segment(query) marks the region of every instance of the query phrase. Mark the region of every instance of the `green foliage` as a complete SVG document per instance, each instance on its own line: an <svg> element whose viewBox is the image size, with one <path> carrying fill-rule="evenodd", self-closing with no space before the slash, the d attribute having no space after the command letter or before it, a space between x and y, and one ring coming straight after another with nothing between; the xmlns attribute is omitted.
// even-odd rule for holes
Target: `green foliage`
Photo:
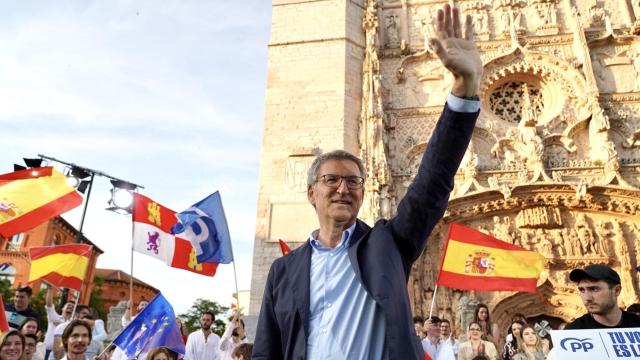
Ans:
<svg viewBox="0 0 640 360"><path fill-rule="evenodd" d="M31 298L31 305L32 309L36 311L39 315L40 322L39 323L39 328L45 332L48 324L47 321L47 316L45 308L45 300L46 290L41 288L41 289L38 293L34 293Z"/></svg>
<svg viewBox="0 0 640 360"><path fill-rule="evenodd" d="M6 278L2 278L1 280L0 278L0 293L2 296L3 301L6 303L10 302L14 295L14 290L12 289L12 285L10 281Z"/></svg>
<svg viewBox="0 0 640 360"><path fill-rule="evenodd" d="M100 318L101 319L106 322L107 320L108 311L105 308L103 303L102 296L103 291L101 287L104 283L104 279L98 276L94 276L94 282L95 286L93 290L90 295L89 306L93 308L97 311Z"/></svg>
<svg viewBox="0 0 640 360"><path fill-rule="evenodd" d="M212 327L212 331L221 337L224 332L226 325L222 319L224 315L230 308L225 307L216 302L204 299L198 298L187 312L178 316L183 319L183 323L189 333L190 333L200 328L200 322L199 322L201 314L205 311L212 311L215 315L216 319Z"/></svg>

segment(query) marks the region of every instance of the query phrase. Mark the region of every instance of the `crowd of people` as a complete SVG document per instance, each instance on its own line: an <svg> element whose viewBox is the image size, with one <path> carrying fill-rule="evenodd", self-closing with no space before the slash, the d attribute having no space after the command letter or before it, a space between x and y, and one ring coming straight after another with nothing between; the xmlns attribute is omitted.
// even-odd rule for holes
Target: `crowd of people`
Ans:
<svg viewBox="0 0 640 360"><path fill-rule="evenodd" d="M418 315L413 318L416 333L421 339L424 352L433 360L546 360L553 346L550 335L548 324L529 323L524 315L520 313L513 314L509 327L502 332L491 319L489 307L479 302L476 307L473 319L467 326L463 342L456 336L449 320L435 316L425 319ZM606 265L594 264L581 269L572 270L569 277L576 285L588 313L567 324L559 324L556 329L587 329L640 327L640 304L630 305L626 311L619 308L617 300L621 290L620 278L616 271Z"/></svg>
<svg viewBox="0 0 640 360"><path fill-rule="evenodd" d="M12 302L5 305L9 330L0 335L0 360L125 360L130 358L123 350L108 342L104 322L99 318L96 310L85 305L67 301L59 314L53 305L53 289L48 287L45 295L46 331L40 329L40 315L32 308L31 301L33 292L30 286L22 286L17 288ZM212 332L212 326L215 321L215 313L206 310L200 317L200 328L188 335L180 318L176 319L185 347L185 356L164 347L154 348L138 359L157 360L251 360L252 346L246 338L243 320L237 312L230 319L222 338ZM132 314L129 306L121 320L124 328L137 316ZM148 304L147 300L137 303L136 314L140 313Z"/></svg>

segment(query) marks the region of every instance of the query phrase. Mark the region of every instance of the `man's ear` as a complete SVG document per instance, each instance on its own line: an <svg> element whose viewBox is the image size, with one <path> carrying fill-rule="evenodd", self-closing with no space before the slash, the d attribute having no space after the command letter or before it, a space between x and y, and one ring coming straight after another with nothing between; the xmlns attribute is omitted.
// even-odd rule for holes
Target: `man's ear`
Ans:
<svg viewBox="0 0 640 360"><path fill-rule="evenodd" d="M307 185L307 194L308 200L310 203L314 208L315 210L315 197L314 199L315 190L313 186L314 185Z"/></svg>
<svg viewBox="0 0 640 360"><path fill-rule="evenodd" d="M614 292L616 296L616 297L620 295L621 293L621 286L620 284L616 284L614 287Z"/></svg>

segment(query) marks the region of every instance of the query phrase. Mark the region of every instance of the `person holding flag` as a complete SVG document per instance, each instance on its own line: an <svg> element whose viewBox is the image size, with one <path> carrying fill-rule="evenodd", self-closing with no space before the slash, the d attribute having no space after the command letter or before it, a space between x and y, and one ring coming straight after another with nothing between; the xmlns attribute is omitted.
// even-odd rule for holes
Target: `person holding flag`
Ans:
<svg viewBox="0 0 640 360"><path fill-rule="evenodd" d="M470 141L480 107L478 95L482 64L473 36L472 16L466 16L466 32L461 24L460 10L447 4L436 14L437 37L430 39L431 47L444 66L453 73L455 81L441 116L434 129L414 180L398 207L397 216L389 220L380 220L372 228L356 218L364 198L365 169L362 160L345 151L339 150L319 155L312 163L307 176L307 197L316 212L320 228L313 232L306 243L273 262L266 283L254 344L252 359L424 359L425 355L413 325L406 283L413 263L423 251L430 233L444 214L453 185L453 179Z"/></svg>

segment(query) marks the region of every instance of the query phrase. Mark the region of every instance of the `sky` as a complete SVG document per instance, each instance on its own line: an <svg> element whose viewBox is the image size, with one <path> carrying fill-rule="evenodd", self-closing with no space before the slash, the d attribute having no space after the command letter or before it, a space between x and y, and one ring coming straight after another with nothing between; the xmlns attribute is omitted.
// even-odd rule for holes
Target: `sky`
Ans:
<svg viewBox="0 0 640 360"><path fill-rule="evenodd" d="M139 192L172 209L180 212L218 189L221 194L230 229L240 290L249 290L256 210L271 9L271 2L263 0L224 1L220 0L129 1L121 0L16 1L0 0L0 144L0 173L13 172L13 163L42 154L96 170L144 186ZM186 311L196 298L205 298L230 306L235 289L232 265L220 265L216 276L211 278L168 267L158 260L135 253L133 275L162 291L178 313ZM82 232L104 252L98 260L98 267L130 271L131 217L106 211L111 185L107 178L97 177L92 191ZM63 215L72 224L79 227L81 207Z"/></svg>

